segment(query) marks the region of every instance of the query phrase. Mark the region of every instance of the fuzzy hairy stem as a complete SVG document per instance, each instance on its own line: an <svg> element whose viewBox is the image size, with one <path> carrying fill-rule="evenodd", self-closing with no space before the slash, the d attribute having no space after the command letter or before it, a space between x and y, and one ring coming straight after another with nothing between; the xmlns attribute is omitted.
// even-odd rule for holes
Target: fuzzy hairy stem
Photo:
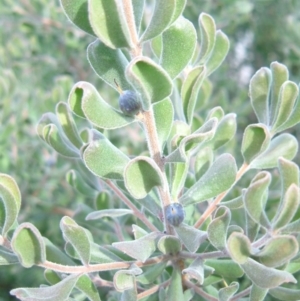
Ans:
<svg viewBox="0 0 300 301"><path fill-rule="evenodd" d="M156 256L158 257L153 257L149 259L144 262L140 261L117 262L101 264L97 264L82 266L68 266L59 264L52 262L46 260L45 262L39 264L38 266L55 271L70 274L79 274L84 273L84 274L88 273L104 271L108 271L122 269L128 269L133 264L137 265L138 267L142 267L156 264L165 261L169 260L169 256Z"/></svg>
<svg viewBox="0 0 300 301"><path fill-rule="evenodd" d="M245 163L244 163L239 170L236 175L236 178L234 182L229 189L218 195L215 199L208 207L203 214L199 219L194 225L195 228L200 228L209 216L211 216L211 215L217 207L218 205L224 198L231 189L239 180L248 170L249 167L250 166Z"/></svg>
<svg viewBox="0 0 300 301"><path fill-rule="evenodd" d="M125 16L128 26L131 38L134 45L134 46L131 50L131 56L133 57L140 56L142 53L142 49L138 41L138 37L136 28L135 23L133 9L131 0L123 0L123 4Z"/></svg>
<svg viewBox="0 0 300 301"><path fill-rule="evenodd" d="M108 180L105 181L105 182L116 194L121 200L126 205L133 211L135 216L139 219L147 226L149 230L157 232L158 231L159 231L147 218L128 198L125 195L112 181Z"/></svg>
<svg viewBox="0 0 300 301"><path fill-rule="evenodd" d="M152 287L151 288L144 291L145 292L140 293L137 295L137 299L140 300L157 292L161 287L165 288L166 287L170 284L170 280L166 281L159 285L156 285Z"/></svg>
<svg viewBox="0 0 300 301"><path fill-rule="evenodd" d="M145 111L141 113L140 119L143 123L146 135L149 152L151 157L156 163L160 169L162 173L163 183L162 185L158 187L158 193L159 193L162 206L164 208L172 203L171 198L169 186L166 175L165 170L165 165L164 161L160 147L154 116L152 108L148 111ZM173 229L168 223L165 217L165 210L163 210L165 231L169 234L173 234Z"/></svg>

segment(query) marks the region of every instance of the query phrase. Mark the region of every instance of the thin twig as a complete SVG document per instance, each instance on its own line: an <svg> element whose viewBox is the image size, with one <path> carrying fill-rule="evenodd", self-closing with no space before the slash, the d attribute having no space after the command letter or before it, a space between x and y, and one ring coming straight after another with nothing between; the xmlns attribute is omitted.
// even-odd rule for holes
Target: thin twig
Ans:
<svg viewBox="0 0 300 301"><path fill-rule="evenodd" d="M224 198L230 190L238 181L242 176L248 169L249 165L245 163L244 163L239 170L236 175L236 178L234 182L229 189L218 195L215 199L208 207L199 219L194 225L195 228L200 228L206 220L212 213L217 207L217 206Z"/></svg>
<svg viewBox="0 0 300 301"><path fill-rule="evenodd" d="M125 205L133 211L135 216L139 219L147 226L149 230L154 231L159 231L147 218L128 198L125 195L112 181L108 180L106 180L105 183L112 189Z"/></svg>
<svg viewBox="0 0 300 301"><path fill-rule="evenodd" d="M94 272L107 271L130 268L133 263L139 267L142 267L159 263L170 259L166 256L156 256L158 257L153 257L149 259L144 262L140 261L115 262L110 263L98 264L83 266L69 266L63 265L48 261L47 260L42 263L38 264L38 266L55 271L70 274L90 273Z"/></svg>
<svg viewBox="0 0 300 301"><path fill-rule="evenodd" d="M230 301L237 301L241 299L241 298L246 296L250 294L251 290L252 287L248 287L248 288L240 292L231 298L230 297Z"/></svg>

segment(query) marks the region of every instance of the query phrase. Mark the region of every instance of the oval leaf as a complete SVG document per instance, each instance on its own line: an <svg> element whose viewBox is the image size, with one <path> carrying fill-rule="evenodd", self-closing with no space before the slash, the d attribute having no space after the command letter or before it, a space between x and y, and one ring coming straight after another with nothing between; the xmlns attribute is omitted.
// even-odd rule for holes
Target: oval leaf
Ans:
<svg viewBox="0 0 300 301"><path fill-rule="evenodd" d="M168 72L172 79L174 78L182 71L192 58L196 45L196 38L197 40L196 32L192 23L186 19L181 16L170 28L163 33L162 38L162 52L161 56L160 61L161 66ZM174 45L180 45L180 47L174 47Z"/></svg>
<svg viewBox="0 0 300 301"><path fill-rule="evenodd" d="M163 183L161 171L152 158L144 157L140 156L135 158L129 162L125 169L124 177L125 181L125 185L127 189L134 198L141 199L147 196L147 195L154 186L159 186Z"/></svg>
<svg viewBox="0 0 300 301"><path fill-rule="evenodd" d="M12 248L14 252L18 257L20 262L23 266L28 268L38 264L43 263L46 259L46 251L44 242L42 236L38 230L33 224L29 223L21 223L15 231L11 242Z"/></svg>
<svg viewBox="0 0 300 301"><path fill-rule="evenodd" d="M172 83L171 79L167 73L162 68L147 57L137 57L131 61L126 70L126 75L131 83L140 94L143 104L143 108L148 111L151 103L155 103L168 97L172 92Z"/></svg>
<svg viewBox="0 0 300 301"><path fill-rule="evenodd" d="M269 145L268 149L254 160L250 165L251 168L262 169L272 168L276 167L279 157L283 157L290 160L294 158L298 150L298 143L297 139L293 136L289 134L281 134L273 139Z"/></svg>
<svg viewBox="0 0 300 301"><path fill-rule="evenodd" d="M251 254L251 245L249 239L244 234L237 232L233 232L230 236L227 243L227 247L232 259L239 264L242 264L246 262Z"/></svg>
<svg viewBox="0 0 300 301"><path fill-rule="evenodd" d="M236 175L237 170L235 160L230 154L223 154L215 160L215 161L205 174L186 192L184 194L180 200L181 203L185 206L193 203L197 203L208 199L214 197L230 188L235 181Z"/></svg>

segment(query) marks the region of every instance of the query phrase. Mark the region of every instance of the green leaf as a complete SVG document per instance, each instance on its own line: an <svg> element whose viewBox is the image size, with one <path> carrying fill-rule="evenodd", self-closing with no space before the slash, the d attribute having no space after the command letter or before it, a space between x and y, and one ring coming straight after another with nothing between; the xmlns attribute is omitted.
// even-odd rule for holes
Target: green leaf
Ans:
<svg viewBox="0 0 300 301"><path fill-rule="evenodd" d="M158 248L163 254L168 255L174 255L178 254L181 250L181 244L180 240L176 237L169 235L165 235L159 239L157 246Z"/></svg>
<svg viewBox="0 0 300 301"><path fill-rule="evenodd" d="M112 179L123 179L123 175L125 167L129 161L129 158L117 148L106 138L101 134L97 133L99 139L90 143L84 151L83 156L84 161L87 167L92 173L101 178Z"/></svg>
<svg viewBox="0 0 300 301"><path fill-rule="evenodd" d="M73 23L81 29L92 35L96 35L95 34L90 24L88 16L88 1L86 0L78 0L75 2L72 0L60 0L60 2L63 8L65 13L71 22Z"/></svg>
<svg viewBox="0 0 300 301"><path fill-rule="evenodd" d="M218 208L216 212L215 217L210 223L208 226L207 230L208 238L210 242L215 248L219 250L223 250L226 248L227 232L228 228L231 218L231 213L229 209L223 206Z"/></svg>
<svg viewBox="0 0 300 301"><path fill-rule="evenodd" d="M19 261L16 255L11 252L10 252L6 249L1 246L0 247L0 266L5 265L7 265L19 263ZM0 237L0 241L2 238L3 237Z"/></svg>
<svg viewBox="0 0 300 301"><path fill-rule="evenodd" d="M249 301L263 301L268 292L268 289L264 289L259 287L254 284L252 284L250 295Z"/></svg>
<svg viewBox="0 0 300 301"><path fill-rule="evenodd" d="M89 83L85 82L78 82L72 89L69 96L69 105L72 111L77 115L84 118L87 118L91 123L100 128L107 129L114 129L122 127L127 125L135 121L134 117L128 116L116 110L102 99L102 98L93 85Z"/></svg>
<svg viewBox="0 0 300 301"><path fill-rule="evenodd" d="M289 134L285 133L275 137L271 142L267 150L256 158L255 160L251 162L250 167L257 169L264 169L277 167L279 157L283 157L286 159L290 160L294 158L298 150L298 142L296 138Z"/></svg>
<svg viewBox="0 0 300 301"><path fill-rule="evenodd" d="M176 0L167 0L169 1L161 0L156 0L151 19L145 31L141 37L140 40L142 42L152 39L157 36L161 34L170 24L173 18L173 16L176 10L176 2L180 2Z"/></svg>
<svg viewBox="0 0 300 301"><path fill-rule="evenodd" d="M291 161L287 160L283 158L279 158L278 161L278 169L279 169L282 186L281 196L282 200L290 186L294 183L297 187L299 184L299 169L298 165Z"/></svg>
<svg viewBox="0 0 300 301"><path fill-rule="evenodd" d="M230 300L231 297L238 291L239 287L239 283L237 282L232 282L232 283L224 288L222 288L220 289L218 294L219 298L220 301L225 301Z"/></svg>
<svg viewBox="0 0 300 301"><path fill-rule="evenodd" d="M245 263L248 259L251 254L251 245L249 240L248 237L241 233L237 232L233 232L229 237L228 241L227 242L227 246L228 252L229 252L232 259L237 263L241 265Z"/></svg>
<svg viewBox="0 0 300 301"><path fill-rule="evenodd" d="M81 193L86 196L91 197L95 197L97 191L85 182L80 173L75 170L70 170L66 175L66 179L69 184L77 191Z"/></svg>
<svg viewBox="0 0 300 301"><path fill-rule="evenodd" d="M299 189L298 185L294 184L292 184L288 189L283 197L278 209L276 216L273 218L272 227L275 231L276 230L283 227L289 223L293 218L296 213L300 203L299 201L300 197L299 193Z"/></svg>
<svg viewBox="0 0 300 301"><path fill-rule="evenodd" d="M173 121L174 117L174 110L172 102L169 97L157 103L153 104L153 108L154 116L156 127L160 148L163 149L166 142L170 134Z"/></svg>
<svg viewBox="0 0 300 301"><path fill-rule="evenodd" d="M204 175L187 191L183 195L180 201L184 206L191 204L200 202L216 196L230 188L235 181L236 175L236 165L234 157L229 154L223 154L216 159L212 165Z"/></svg>
<svg viewBox="0 0 300 301"><path fill-rule="evenodd" d="M294 83L290 81L286 81L281 87L276 111L276 115L274 118L272 126L272 131L273 133L278 132L278 130L284 123L288 121L292 113L294 106L295 103L298 96L299 92L298 86Z"/></svg>
<svg viewBox="0 0 300 301"><path fill-rule="evenodd" d="M77 129L76 125L69 109L66 103L61 102L57 104L56 108L56 112L57 118L61 126L64 133L68 139L75 147L79 149L83 144L83 143Z"/></svg>
<svg viewBox="0 0 300 301"><path fill-rule="evenodd" d="M206 75L206 70L205 66L198 66L190 70L185 79L182 85L181 90L181 97L183 104L183 108L186 120L189 124L191 124L193 120L194 111L196 106L196 104L200 91L201 88Z"/></svg>
<svg viewBox="0 0 300 301"><path fill-rule="evenodd" d="M134 198L141 199L145 197L150 192L153 187L162 185L163 181L162 175L160 170L154 160L148 157L140 156L136 157L128 163L125 169L124 176L125 181L125 185L127 189Z"/></svg>
<svg viewBox="0 0 300 301"><path fill-rule="evenodd" d="M199 56L200 60L200 62L205 62L210 55L213 50L215 44L216 36L216 26L213 18L209 15L205 13L201 13L198 20L200 31L200 43L201 47Z"/></svg>
<svg viewBox="0 0 300 301"><path fill-rule="evenodd" d="M197 180L202 177L211 165L213 161L213 152L211 152L209 147L202 149L198 152L197 153L195 159L194 171L195 177Z"/></svg>
<svg viewBox="0 0 300 301"><path fill-rule="evenodd" d="M272 88L271 99L271 119L269 120L274 120L275 115L277 114L279 98L280 91L283 84L283 83L287 81L289 77L289 73L287 67L277 62L272 62L270 66L270 67L272 74L272 85L271 90Z"/></svg>
<svg viewBox="0 0 300 301"><path fill-rule="evenodd" d="M76 288L83 292L86 295L90 301L101 301L98 291L95 285L88 275L82 275L78 280L76 284Z"/></svg>
<svg viewBox="0 0 300 301"><path fill-rule="evenodd" d="M119 1L115 0L110 1L104 0L88 0L89 20L94 33L98 36L101 41L109 47L114 48L119 48L126 47L131 48L133 47L132 40L125 15L125 8Z"/></svg>
<svg viewBox="0 0 300 301"><path fill-rule="evenodd" d="M182 223L178 226L180 227L175 227L175 230L178 236L189 252L190 251L191 253L195 253L198 249L204 237L206 237L206 232L197 229L193 227L187 225L183 223Z"/></svg>
<svg viewBox="0 0 300 301"><path fill-rule="evenodd" d="M166 158L166 162L187 162L188 152L190 152L197 147L197 151L199 151L200 147L204 145L206 141L208 141L214 137L215 131L217 127L217 120L218 119L214 118L207 121L203 126L193 133L188 135L181 140L178 148L176 149ZM180 139L180 133L177 133L173 139L172 143L175 143L176 139ZM184 130L179 128L178 130ZM183 131L183 135L185 134Z"/></svg>
<svg viewBox="0 0 300 301"><path fill-rule="evenodd" d="M299 250L299 247L296 238L292 236L283 235L279 235L274 237L267 241L263 249L259 252L255 254L260 262L264 265L268 267L278 267L284 264L288 261L295 257Z"/></svg>
<svg viewBox="0 0 300 301"><path fill-rule="evenodd" d="M45 126L43 130L43 136L45 137L45 141L56 151L61 155L65 157L76 158L80 157L78 149L73 146L64 136L58 127L54 124L48 124L50 125Z"/></svg>
<svg viewBox="0 0 300 301"><path fill-rule="evenodd" d="M285 301L297 301L299 300L300 290L298 289L291 289L283 287L277 287L269 290L270 295L277 299Z"/></svg>
<svg viewBox="0 0 300 301"><path fill-rule="evenodd" d="M192 58L196 45L196 41L197 37L195 29L192 23L186 19L181 17L162 34L162 53L160 59L160 63L162 67L166 70L173 80L181 71L182 71ZM174 45L180 45L180 47L174 47Z"/></svg>
<svg viewBox="0 0 300 301"><path fill-rule="evenodd" d="M114 276L114 286L117 291L122 292L126 290L132 289L135 288L135 276L133 272L129 270L120 270L116 272Z"/></svg>
<svg viewBox="0 0 300 301"><path fill-rule="evenodd" d="M250 82L250 88L249 95L250 93L251 104L257 117L259 122L268 125L269 123L269 109L268 102L270 93L272 77L271 71L265 67L258 70L252 78Z"/></svg>
<svg viewBox="0 0 300 301"><path fill-rule="evenodd" d="M133 211L128 209L106 209L102 210L94 211L87 215L86 220L93 220L100 219L104 217L109 217L114 218L122 216L129 214L133 214Z"/></svg>
<svg viewBox="0 0 300 301"><path fill-rule="evenodd" d="M156 249L156 242L157 238L161 235L157 232L153 232L153 233L148 234L136 240L132 241L116 242L111 245L115 248L116 248L131 257L141 261L144 262L151 256Z"/></svg>
<svg viewBox="0 0 300 301"><path fill-rule="evenodd" d="M212 145L212 148L215 150L219 148L228 142L235 136L236 132L237 125L236 118L236 114L232 113L230 113L221 118L219 122L214 136L211 140L207 142L207 145Z"/></svg>
<svg viewBox="0 0 300 301"><path fill-rule="evenodd" d="M164 271L167 264L167 262L161 262L163 263L158 263L146 269L147 270L140 275L136 277L137 282L144 284L152 284L155 280L159 279L158 278L163 272Z"/></svg>
<svg viewBox="0 0 300 301"><path fill-rule="evenodd" d="M12 238L11 245L14 252L18 257L20 262L24 267L28 268L38 264L42 263L46 260L46 256L45 245L42 236L38 230L33 224L29 223L22 223L16 229Z"/></svg>
<svg viewBox="0 0 300 301"><path fill-rule="evenodd" d="M242 263L241 266L245 273L250 279L251 281L259 287L268 289L276 287L284 283L290 282L295 283L297 282L293 275L285 271L279 270L273 268L265 267L264 265L260 264L252 259L253 258L248 258L246 262Z"/></svg>
<svg viewBox="0 0 300 301"><path fill-rule="evenodd" d="M123 90L127 90L132 89L125 76L125 70L128 64L128 60L120 49L113 49L107 46L99 40L96 40L89 45L87 49L87 57L90 64L93 69L98 76L105 82L117 91L118 91L115 80Z"/></svg>
<svg viewBox="0 0 300 301"><path fill-rule="evenodd" d="M76 251L80 259L84 265L88 265L90 261L91 253L90 240L88 236L87 231L76 223L74 220L69 217L66 216L62 218L60 223L60 227L63 233L64 239L72 245Z"/></svg>
<svg viewBox="0 0 300 301"><path fill-rule="evenodd" d="M185 182L186 180L187 174L189 170L189 166L188 162L184 163L175 163L173 168L172 181L171 196L173 200L177 200L179 195L184 187Z"/></svg>
<svg viewBox="0 0 300 301"><path fill-rule="evenodd" d="M142 21L145 4L145 0L132 0L132 7L135 21L135 25L137 33L139 33Z"/></svg>
<svg viewBox="0 0 300 301"><path fill-rule="evenodd" d="M6 237L7 233L16 222L21 205L21 194L18 186L14 179L8 175L0 173L0 226L2 237Z"/></svg>
<svg viewBox="0 0 300 301"><path fill-rule="evenodd" d="M168 289L166 301L180 301L184 300L183 290L182 285L181 272L175 268L173 268L173 270L171 278L171 282Z"/></svg>
<svg viewBox="0 0 300 301"><path fill-rule="evenodd" d="M221 30L217 30L215 38L215 41L214 46L210 55L205 65L207 69L207 76L208 76L214 72L222 63L227 55L230 47L230 43L228 38Z"/></svg>
<svg viewBox="0 0 300 301"><path fill-rule="evenodd" d="M247 127L244 132L241 150L242 153L245 161L248 164L252 161L259 155L266 150L269 145L270 141L270 134L268 128L263 124L252 124L248 126Z"/></svg>
<svg viewBox="0 0 300 301"><path fill-rule="evenodd" d="M52 301L64 301L69 300L69 296L73 289L80 275L75 274L71 274L60 282L52 286L47 287L35 288L19 288L11 290L10 293L12 295L23 301L35 300L36 301L45 301L43 300Z"/></svg>
<svg viewBox="0 0 300 301"><path fill-rule="evenodd" d="M244 195L244 204L248 214L254 221L256 223L266 228L270 228L270 223L267 216L265 212L265 201L268 190L271 180L271 176L268 172L262 171L255 176L252 181L249 187Z"/></svg>
<svg viewBox="0 0 300 301"><path fill-rule="evenodd" d="M153 61L146 57L137 57L131 61L126 70L126 75L130 82L136 90L140 93L142 102L144 110L149 110L151 103L155 103L160 101L168 97L172 92L172 81L166 71Z"/></svg>
<svg viewBox="0 0 300 301"><path fill-rule="evenodd" d="M189 266L189 267L182 270L182 274L187 276L187 277L191 279L195 279L200 285L202 285L204 281L204 267L202 259L198 258L197 257Z"/></svg>
<svg viewBox="0 0 300 301"><path fill-rule="evenodd" d="M205 265L210 267L214 269L214 274L219 275L224 279L234 279L242 277L244 274L243 270L241 268L238 264L234 262L230 259L223 259L217 258L219 259L209 259L205 261Z"/></svg>

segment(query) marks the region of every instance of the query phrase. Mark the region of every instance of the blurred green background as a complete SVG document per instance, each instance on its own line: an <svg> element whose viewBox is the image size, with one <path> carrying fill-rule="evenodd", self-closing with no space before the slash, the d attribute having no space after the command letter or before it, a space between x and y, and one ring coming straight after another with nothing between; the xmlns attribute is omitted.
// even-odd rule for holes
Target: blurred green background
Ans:
<svg viewBox="0 0 300 301"><path fill-rule="evenodd" d="M62 241L58 223L66 210L76 210L77 205L87 201L72 189L65 180L65 174L70 168L71 164L58 156L39 139L36 133L36 124L43 113L55 110L55 105L60 101L66 101L72 85L80 80L89 81L99 88L103 86L90 68L86 58L86 48L93 38L84 33L71 24L63 13L58 0L1 0L0 11L0 172L9 174L15 178L21 190L23 202L19 222L29 221L34 224L42 234L58 245L62 247ZM251 122L256 122L248 97L248 84L251 77L259 67L269 66L272 61L278 61L286 65L290 71L290 78L298 84L300 76L300 0L189 0L184 15L197 26L198 15L202 12L210 13L215 20L218 28L222 29L230 39L231 46L228 58L211 78L214 85L210 107L221 105L226 113L233 111L238 114L238 139L241 139L244 128ZM30 270L14 266L0 266L0 300L14 300L9 294L10 289L22 286L37 286L44 282L42 270L37 268ZM299 126L293 129L293 135L299 136ZM299 156L295 159L299 164Z"/></svg>

